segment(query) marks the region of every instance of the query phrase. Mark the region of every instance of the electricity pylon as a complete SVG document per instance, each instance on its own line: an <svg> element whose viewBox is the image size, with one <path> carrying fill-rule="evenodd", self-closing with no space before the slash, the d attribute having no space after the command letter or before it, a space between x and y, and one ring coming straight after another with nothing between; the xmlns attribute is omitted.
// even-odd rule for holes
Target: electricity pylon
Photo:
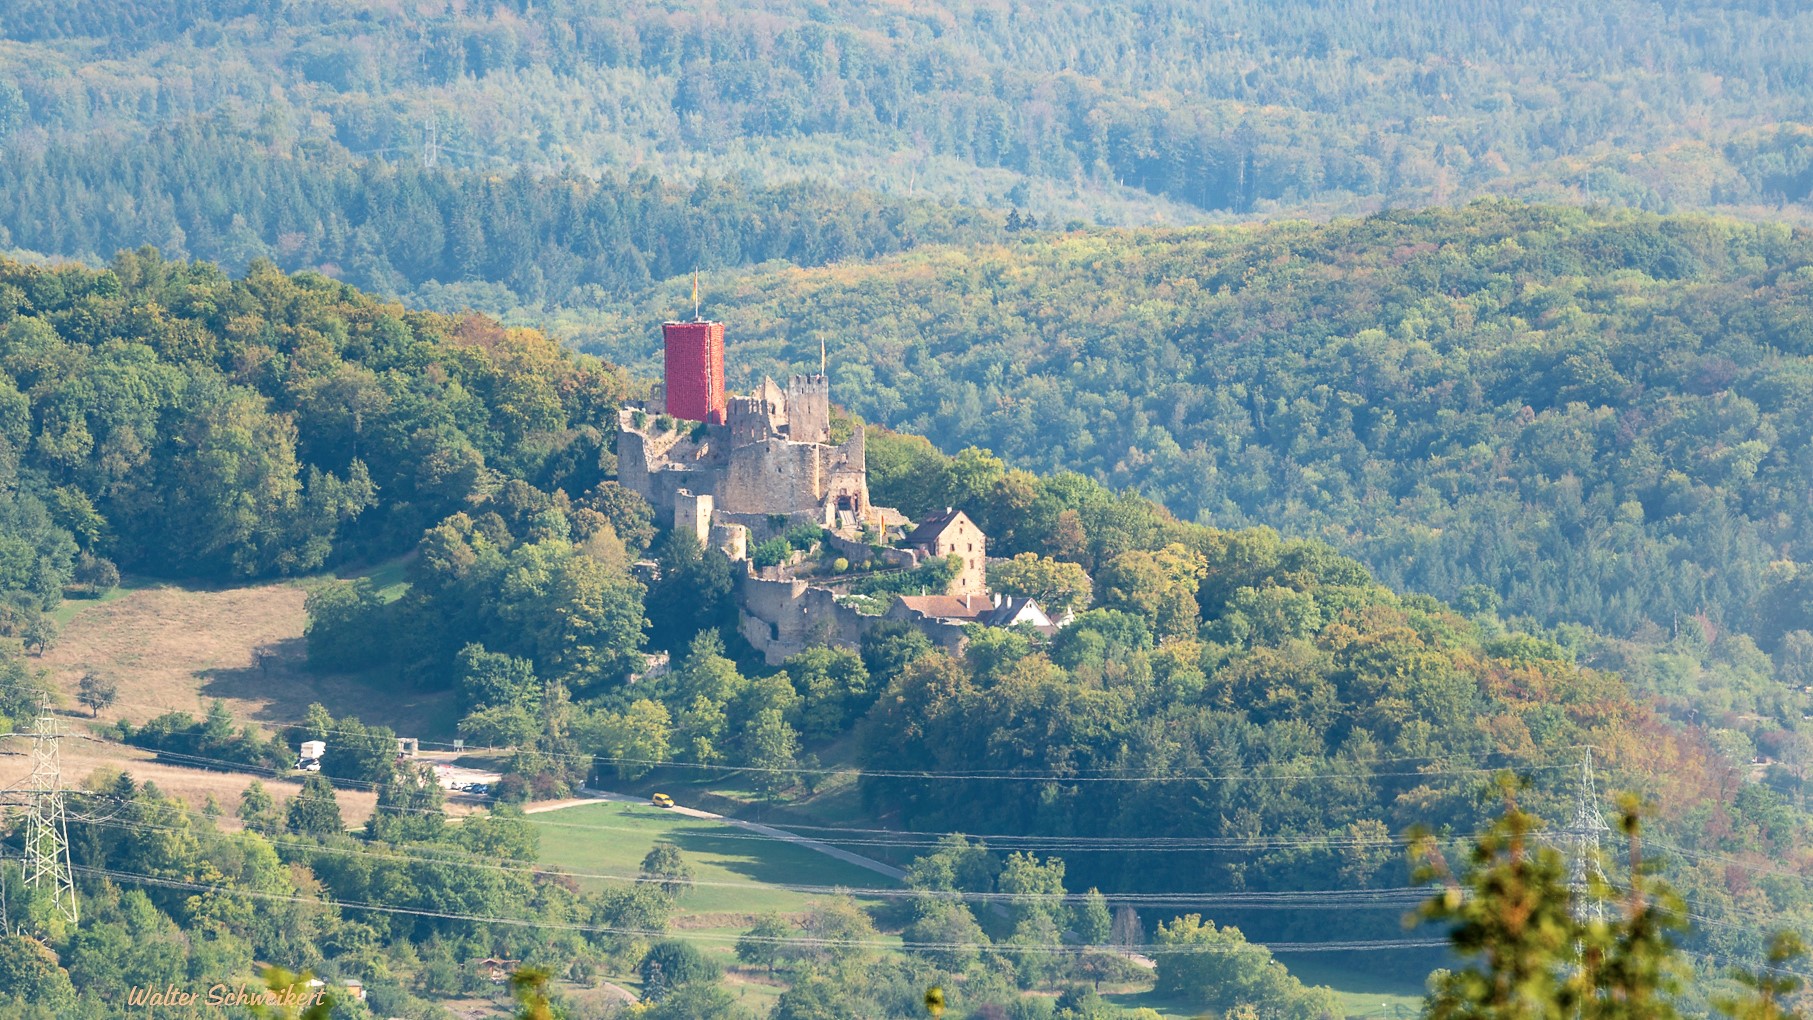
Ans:
<svg viewBox="0 0 1813 1020"><path fill-rule="evenodd" d="M1568 883L1576 919L1580 921L1604 921L1604 903L1594 892L1595 886L1604 887L1604 877L1600 861L1601 837L1610 830L1601 813L1592 764L1592 753L1589 747L1581 764L1580 785L1574 820L1562 834L1569 847L1569 872Z"/></svg>
<svg viewBox="0 0 1813 1020"><path fill-rule="evenodd" d="M47 703L41 706L33 733L33 767L30 792L32 796L27 822L24 868L24 884L28 889L48 885L52 892L52 907L73 925L80 921L70 854L60 766L59 727Z"/></svg>

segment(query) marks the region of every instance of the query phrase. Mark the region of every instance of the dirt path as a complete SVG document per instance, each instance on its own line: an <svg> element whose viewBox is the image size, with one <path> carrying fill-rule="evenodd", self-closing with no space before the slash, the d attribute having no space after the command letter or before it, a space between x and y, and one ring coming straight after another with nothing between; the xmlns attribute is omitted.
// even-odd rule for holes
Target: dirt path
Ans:
<svg viewBox="0 0 1813 1020"><path fill-rule="evenodd" d="M638 1000L636 995L628 989L609 981L601 981L599 988L618 997L626 1004L635 1004Z"/></svg>
<svg viewBox="0 0 1813 1020"><path fill-rule="evenodd" d="M177 797L195 809L202 809L211 795L225 813L217 822L224 829L236 829L239 823L235 816L242 792L254 781L261 781L280 807L300 790L301 782L288 778L262 777L246 773L189 768L156 760L153 752L72 733L69 719L64 721L65 734L59 749L65 783L76 788L98 769L119 769L140 783L154 783L163 793ZM17 738L0 741L0 787L23 788L31 776L32 763L26 739ZM337 789L335 795L348 826L362 824L374 811L375 795L368 791Z"/></svg>
<svg viewBox="0 0 1813 1020"><path fill-rule="evenodd" d="M905 871L879 861L859 855L827 843L768 825L747 821L700 809L677 805L667 810L689 817L715 821L792 843L846 862L898 881L903 881L907 876ZM647 799L603 791L588 787L583 790L597 799L618 803L645 804ZM570 806L569 802L558 802L558 806Z"/></svg>
<svg viewBox="0 0 1813 1020"><path fill-rule="evenodd" d="M526 814L534 814L593 803L601 797L583 797L541 802L525 806L522 811Z"/></svg>

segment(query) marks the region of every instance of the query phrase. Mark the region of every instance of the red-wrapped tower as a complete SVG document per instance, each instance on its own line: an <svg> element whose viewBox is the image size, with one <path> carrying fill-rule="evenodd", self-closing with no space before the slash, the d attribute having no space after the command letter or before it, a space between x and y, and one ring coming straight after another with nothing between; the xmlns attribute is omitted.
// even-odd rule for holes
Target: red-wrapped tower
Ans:
<svg viewBox="0 0 1813 1020"><path fill-rule="evenodd" d="M724 361L725 324L715 321L663 323L665 358L665 412L674 418L722 424L726 422L726 403Z"/></svg>

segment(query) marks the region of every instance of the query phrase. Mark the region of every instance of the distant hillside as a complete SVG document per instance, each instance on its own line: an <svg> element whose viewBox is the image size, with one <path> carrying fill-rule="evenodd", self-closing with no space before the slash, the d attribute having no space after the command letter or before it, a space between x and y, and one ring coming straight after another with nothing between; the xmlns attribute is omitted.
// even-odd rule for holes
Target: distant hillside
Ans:
<svg viewBox="0 0 1813 1020"><path fill-rule="evenodd" d="M952 207L1029 210L1039 223L1184 224L1210 216L1347 213L1496 194L1662 208L1723 208L1771 218L1806 216L1813 171L1813 13L1792 5L1721 0L1394 3L1361 10L1297 0L1205 5L1174 0L881 4L779 0L723 5L505 0L453 3L92 0L17 0L0 11L0 197L0 244L99 257L146 243L240 269L261 254L289 269L326 268L358 284L452 308L594 302L641 277L779 258L807 264L980 236ZM575 179L598 177L604 197Z"/></svg>
<svg viewBox="0 0 1813 1020"><path fill-rule="evenodd" d="M868 418L928 436L951 452L973 443L1032 470L1074 469L1161 500L1181 516L1323 537L1364 561L1391 585L1476 602L1490 589L1510 613L1664 640L1698 616L1709 637L1733 627L1779 649L1786 633L1813 628L1813 521L1805 512L1813 484L1813 316L1813 234L1708 220L1491 203L1314 226L1065 234L965 251L937 248L854 267L753 272L713 288L710 310L730 323L731 364L748 378L817 360L820 339L829 343L835 396ZM589 345L629 360L647 354L656 301L590 328ZM1804 634L1787 644L1789 676L1808 679Z"/></svg>
<svg viewBox="0 0 1813 1020"><path fill-rule="evenodd" d="M1813 14L1792 5L1714 0L1444 4L1423 0L1351 10L1298 0L1213 5L1157 0L1113 4L762 2L727 5L504 0L403 5L357 0L292 5L253 0L193 2L19 0L0 15L0 74L15 78L16 99L0 104L0 131L38 126L59 133L180 120L221 106L281 134L342 144L354 152L413 158L431 142L454 165L563 166L585 171L639 164L694 173L709 164L762 178L820 177L859 187L909 187L994 202L1145 195L1148 216L1170 202L1211 211L1342 206L1367 198L1416 203L1505 188L1587 193L1637 203L1804 202L1810 186L1806 143L1776 129L1809 120Z"/></svg>

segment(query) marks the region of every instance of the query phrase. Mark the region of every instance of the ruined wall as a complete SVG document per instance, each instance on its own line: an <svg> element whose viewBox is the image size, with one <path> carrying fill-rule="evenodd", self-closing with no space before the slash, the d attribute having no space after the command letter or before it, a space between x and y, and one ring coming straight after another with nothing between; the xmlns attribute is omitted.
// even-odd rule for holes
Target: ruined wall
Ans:
<svg viewBox="0 0 1813 1020"><path fill-rule="evenodd" d="M866 617L849 608L837 605L833 591L796 580L774 580L745 575L737 580L740 632L764 657L768 665L776 665L814 645L827 644L848 647L859 645L864 634L879 618Z"/></svg>
<svg viewBox="0 0 1813 1020"><path fill-rule="evenodd" d="M741 524L731 523L714 523L710 528L709 546L720 550L732 561L748 560L749 556L749 529Z"/></svg>
<svg viewBox="0 0 1813 1020"><path fill-rule="evenodd" d="M649 458L648 437L632 429L630 423L631 412L626 409L621 412L618 434L616 438L617 473L620 484L650 500L651 484L649 477Z"/></svg>
<svg viewBox="0 0 1813 1020"><path fill-rule="evenodd" d="M820 519L827 500L860 516L870 507L866 479L866 445L860 432L847 443L836 447L771 439L736 447L716 493L718 509L735 514L810 514Z"/></svg>
<svg viewBox="0 0 1813 1020"><path fill-rule="evenodd" d="M826 540L839 554L854 564L872 560L877 564L877 569L910 569L919 565L923 558L922 550L887 547L877 549L863 542L850 540L834 534L828 534Z"/></svg>
<svg viewBox="0 0 1813 1020"><path fill-rule="evenodd" d="M821 498L828 497L834 500L838 508L850 510L860 522L867 516L871 506L866 478L866 439L864 430L859 427L846 443L827 450L825 474L825 488Z"/></svg>
<svg viewBox="0 0 1813 1020"><path fill-rule="evenodd" d="M619 482L649 501L656 511L657 521L670 522L679 490L686 489L696 495L716 496L723 475L721 449L725 444L725 429L714 426L704 444L692 442L689 431L671 431L652 434L634 427L632 409L621 411L616 446Z"/></svg>
<svg viewBox="0 0 1813 1020"><path fill-rule="evenodd" d="M939 618L925 616L909 608L897 597L889 606L882 618L888 620L908 623L925 634L935 647L953 656L961 656L968 639L967 624L960 622L948 622Z"/></svg>
<svg viewBox="0 0 1813 1020"><path fill-rule="evenodd" d="M727 413L731 448L735 450L773 438L777 438L780 424L784 423L785 417L777 402L758 395L733 397L729 400Z"/></svg>

